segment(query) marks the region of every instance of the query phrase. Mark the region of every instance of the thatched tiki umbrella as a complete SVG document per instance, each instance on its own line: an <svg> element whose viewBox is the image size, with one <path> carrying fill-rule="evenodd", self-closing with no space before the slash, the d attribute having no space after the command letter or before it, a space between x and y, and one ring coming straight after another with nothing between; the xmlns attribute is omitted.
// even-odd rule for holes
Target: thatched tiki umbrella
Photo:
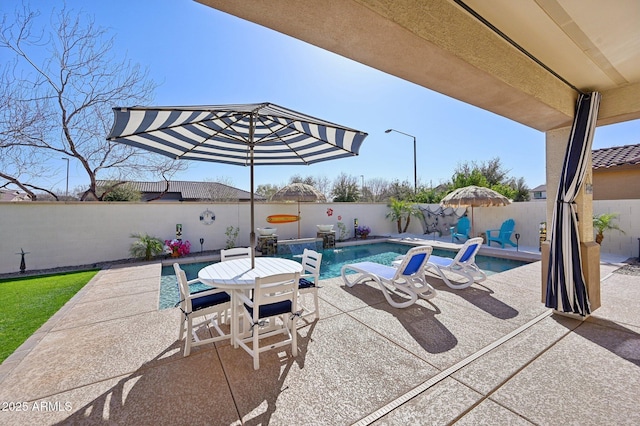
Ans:
<svg viewBox="0 0 640 426"><path fill-rule="evenodd" d="M286 186L277 191L270 199L272 201L289 201L298 203L298 238L300 238L300 202L326 202L326 197L322 193L312 186L304 183L293 183Z"/></svg>
<svg viewBox="0 0 640 426"><path fill-rule="evenodd" d="M459 188L451 192L441 200L441 205L449 207L471 207L471 237L475 236L473 220L473 207L504 206L512 203L508 198L489 188L474 186L466 186L468 187Z"/></svg>

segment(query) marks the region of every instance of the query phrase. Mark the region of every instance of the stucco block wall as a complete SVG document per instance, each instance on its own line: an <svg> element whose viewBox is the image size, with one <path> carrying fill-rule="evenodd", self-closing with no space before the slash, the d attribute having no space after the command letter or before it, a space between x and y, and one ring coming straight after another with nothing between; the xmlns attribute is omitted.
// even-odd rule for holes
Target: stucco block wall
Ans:
<svg viewBox="0 0 640 426"><path fill-rule="evenodd" d="M593 196L594 200L636 200L640 199L640 168L637 167L632 169L598 169L593 171Z"/></svg>
<svg viewBox="0 0 640 426"><path fill-rule="evenodd" d="M249 246L250 208L249 203L185 203L175 202L153 203L98 203L84 202L50 203L29 202L25 203L0 203L0 273L15 272L19 270L21 248L30 253L26 256L27 269L34 270L65 266L82 265L129 258L129 246L135 240L129 237L133 233L144 233L164 239L175 238L175 224L182 224L183 232L182 239L192 242L192 251L200 251L199 239L204 238L204 251L225 248L227 237L224 232L228 226L238 227L240 231L236 242L237 246ZM305 238L316 237L317 224L336 224L341 220L347 227L351 236L353 232L353 221L358 217L360 225L369 225L375 234L388 234L394 231L396 225L385 219L388 209L385 204L362 204L346 203L306 204L300 203L300 237ZM298 223L269 225L265 217L274 214L298 214L298 203L258 203L255 207L255 227L275 226L280 240L298 238ZM200 222L200 214L207 209L214 212L216 219L210 226Z"/></svg>
<svg viewBox="0 0 640 426"><path fill-rule="evenodd" d="M183 224L183 239L192 242L192 251L200 251L199 239L204 238L204 251L224 248L226 244L225 230L229 226L239 227L240 231L236 242L237 246L248 246L250 213L249 203L104 203L76 202L62 203L27 202L21 203L0 203L0 273L19 272L21 248L30 253L26 257L27 269L33 270L67 266L83 265L128 258L133 233L144 233L164 239L175 238L175 224ZM397 233L396 223L385 218L389 210L385 203L332 203L316 204L300 203L300 238L316 237L316 225L344 223L352 237L354 219L372 228L372 233L378 235L392 235ZM505 219L513 218L516 222L516 231L522 235L518 243L523 247L538 247L538 225L546 219L546 202L515 203L504 207L480 207L473 210L475 235L490 229L497 229ZM614 253L630 257L638 255L638 238L640 234L640 200L594 201L594 213L614 212L621 214L618 223L626 234L615 231L606 234L602 246L602 253ZM266 217L273 214L298 214L298 203L257 203L255 209L255 227L268 227ZM279 241L298 238L298 223L276 224ZM413 217L407 233L422 235L424 231L420 220ZM214 212L216 220L207 226L200 221L200 214L207 209Z"/></svg>

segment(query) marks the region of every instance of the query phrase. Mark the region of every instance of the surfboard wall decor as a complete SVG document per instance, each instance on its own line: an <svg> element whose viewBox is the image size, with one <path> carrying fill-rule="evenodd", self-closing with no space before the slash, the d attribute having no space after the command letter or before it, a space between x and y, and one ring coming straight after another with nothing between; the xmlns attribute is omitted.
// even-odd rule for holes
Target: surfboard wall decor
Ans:
<svg viewBox="0 0 640 426"><path fill-rule="evenodd" d="M296 222L300 220L300 216L296 215L284 214L279 214L275 215L271 215L266 218L268 223L287 223Z"/></svg>

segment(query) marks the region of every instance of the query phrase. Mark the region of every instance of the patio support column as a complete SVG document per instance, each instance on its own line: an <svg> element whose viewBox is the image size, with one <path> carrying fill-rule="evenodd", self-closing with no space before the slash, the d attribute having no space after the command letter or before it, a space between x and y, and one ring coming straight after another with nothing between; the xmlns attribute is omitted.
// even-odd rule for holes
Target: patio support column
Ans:
<svg viewBox="0 0 640 426"><path fill-rule="evenodd" d="M586 179L575 202L577 206L578 218L578 232L580 243L583 273L592 312L601 306L600 293L600 245L594 242L592 218L593 214L592 177L592 163L591 154L589 154ZM549 230L553 219L554 207L565 155L571 131L571 126L546 132L546 178L547 196L546 213L547 229ZM541 300L545 304L547 278L549 263L550 241L548 240L542 244L541 260L542 265ZM546 238L550 238L549 232Z"/></svg>

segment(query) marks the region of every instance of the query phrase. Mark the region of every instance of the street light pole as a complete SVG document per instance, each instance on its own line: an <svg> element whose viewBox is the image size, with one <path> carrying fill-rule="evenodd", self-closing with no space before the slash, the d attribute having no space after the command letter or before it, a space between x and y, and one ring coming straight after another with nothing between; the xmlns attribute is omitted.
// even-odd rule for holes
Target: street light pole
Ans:
<svg viewBox="0 0 640 426"><path fill-rule="evenodd" d="M69 158L67 158L63 157L62 160L66 160L67 163L66 168L66 190L65 197L68 198L68 194L69 176Z"/></svg>
<svg viewBox="0 0 640 426"><path fill-rule="evenodd" d="M414 194L417 194L417 150L416 137L412 135L393 129L387 129L384 133L396 132L413 138L413 148L414 154L413 152L414 160Z"/></svg>

